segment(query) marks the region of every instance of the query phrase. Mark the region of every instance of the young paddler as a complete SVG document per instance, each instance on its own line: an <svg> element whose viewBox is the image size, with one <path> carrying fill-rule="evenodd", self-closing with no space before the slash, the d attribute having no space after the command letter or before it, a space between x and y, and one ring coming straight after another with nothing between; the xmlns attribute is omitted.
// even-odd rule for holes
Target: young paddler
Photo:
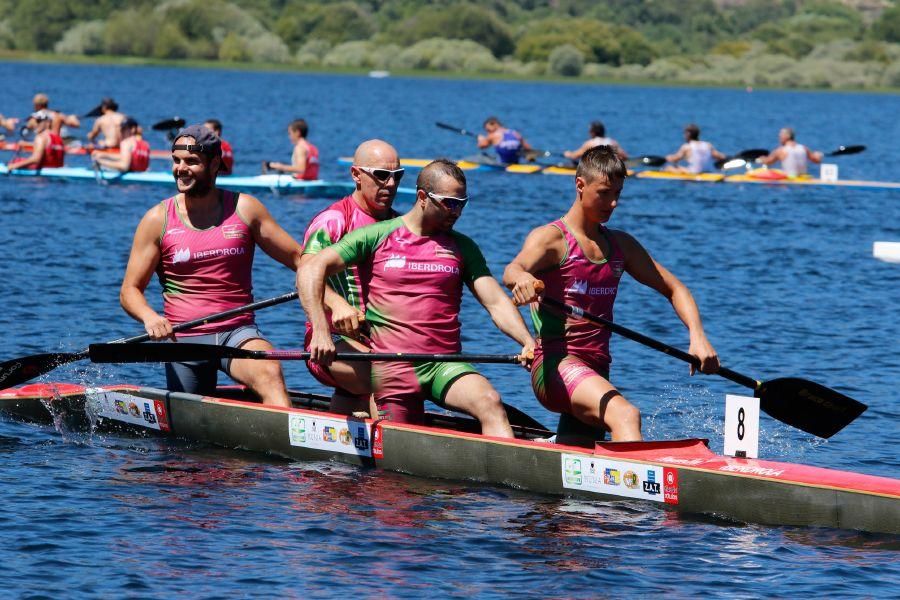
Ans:
<svg viewBox="0 0 900 600"><path fill-rule="evenodd" d="M264 165L267 169L292 174L294 178L304 180L316 180L319 176L319 149L307 139L309 131L308 123L303 119L296 119L288 126L288 134L293 146L292 156L290 164L278 162L268 162Z"/></svg>
<svg viewBox="0 0 900 600"><path fill-rule="evenodd" d="M304 251L297 274L297 285L299 290L303 278L307 276L304 266L324 249L338 242L351 231L397 216L391 208L405 169L400 168L398 154L392 145L380 140L367 140L356 149L350 173L356 187L354 192L331 205L313 218L304 235ZM369 351L363 325L366 304L359 266L353 265L345 270L330 277L324 289L324 303L336 349L341 352ZM331 411L349 414L355 412L375 413L371 405L370 363L362 361L336 361L326 365L309 360L306 365L317 380L335 390L331 403ZM312 335L312 327L307 320L305 342L308 350Z"/></svg>
<svg viewBox="0 0 900 600"><path fill-rule="evenodd" d="M685 142L675 153L666 156L666 160L673 165L667 167L666 170L680 173L697 174L716 170L714 160L725 159L725 155L716 149L710 142L700 140L700 129L696 124L690 123L683 130ZM686 165L677 165L681 161L685 161Z"/></svg>
<svg viewBox="0 0 900 600"><path fill-rule="evenodd" d="M46 110L39 110L30 115L29 122L33 124L35 135L31 156L12 160L8 165L8 169L30 169L53 168L64 166L65 146L61 136L52 129L53 114Z"/></svg>
<svg viewBox="0 0 900 600"><path fill-rule="evenodd" d="M704 374L718 370L718 357L704 332L697 306L688 288L663 266L654 260L638 241L626 232L605 227L617 205L626 178L626 166L616 152L606 145L588 150L582 157L576 170L574 203L563 217L530 233L517 257L506 267L503 280L519 305L532 303L531 313L538 341L531 377L534 394L546 409L561 414L558 442L565 443L588 443L608 429L614 441L641 441L641 413L609 382L610 332L586 321L565 316L537 303L539 297L535 287L539 280L543 282L547 296L611 320L620 278L624 272L666 297L690 332L690 353L700 359Z"/></svg>
<svg viewBox="0 0 900 600"><path fill-rule="evenodd" d="M214 118L205 120L204 125L215 133L219 138L221 142L222 156L222 165L218 174L225 175L229 175L233 174L234 158L233 146L222 137L222 133L223 127L221 121Z"/></svg>
<svg viewBox="0 0 900 600"><path fill-rule="evenodd" d="M376 352L457 353L461 350L459 317L463 285L468 286L501 331L522 345L522 357L529 356L535 344L519 313L490 272L481 251L472 240L452 229L468 200L465 175L453 162L438 159L419 172L415 204L407 214L350 232L337 243L322 250L305 267L299 283L301 299L313 329L308 347L313 359L324 366L330 365L336 352L323 302L326 278L344 271L349 265L358 265L363 287L367 288L365 317L370 329L371 349ZM397 422L422 423L426 397L443 407L469 413L479 420L484 435L512 438L512 432L498 392L471 364L436 361L426 362L385 361L372 363L372 378L377 406L382 416Z"/></svg>
<svg viewBox="0 0 900 600"><path fill-rule="evenodd" d="M198 124L182 129L174 140L172 148L173 170L178 193L148 210L137 227L120 295L121 304L126 312L140 322L153 340L176 339L171 325L252 303L252 268L255 246L293 271L299 267L301 247L272 217L262 203L252 196L218 189L215 183L221 160L220 139L207 128ZM236 359L166 364L168 390L212 394L216 387L217 370L221 370L248 387L267 404L290 407L280 365L277 361ZM259 350L272 349L255 324L253 313L242 313L227 320L212 322L178 334L177 340ZM163 291L164 315L158 314L148 303L144 292L154 272L158 275Z"/></svg>

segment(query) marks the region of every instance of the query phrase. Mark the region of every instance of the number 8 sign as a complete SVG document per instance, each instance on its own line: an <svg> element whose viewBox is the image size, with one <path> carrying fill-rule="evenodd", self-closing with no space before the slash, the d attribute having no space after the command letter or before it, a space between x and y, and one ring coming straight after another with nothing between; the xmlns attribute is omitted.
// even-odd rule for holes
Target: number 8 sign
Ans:
<svg viewBox="0 0 900 600"><path fill-rule="evenodd" d="M759 423L759 398L731 395L726 395L724 442L724 455L748 458L758 458Z"/></svg>

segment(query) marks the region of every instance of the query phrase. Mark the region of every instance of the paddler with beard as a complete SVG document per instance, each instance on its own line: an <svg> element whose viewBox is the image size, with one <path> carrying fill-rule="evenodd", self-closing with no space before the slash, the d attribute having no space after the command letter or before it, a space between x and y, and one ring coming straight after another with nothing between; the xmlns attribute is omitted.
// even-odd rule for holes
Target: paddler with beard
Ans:
<svg viewBox="0 0 900 600"><path fill-rule="evenodd" d="M181 130L172 144L173 173L178 193L148 210L137 227L120 294L120 301L125 311L140 322L153 340L178 340L257 350L273 349L255 325L253 313L243 313L227 320L209 323L175 335L172 325L251 303L253 299L251 274L255 245L284 266L296 271L301 257L301 247L274 219L260 201L250 195L217 189L215 179L221 163L221 140L204 125L197 124ZM290 407L279 362L236 359L165 364L169 390L205 394L215 391L218 369L247 386L266 404ZM164 315L158 314L147 302L144 292L154 272L158 275L163 291Z"/></svg>

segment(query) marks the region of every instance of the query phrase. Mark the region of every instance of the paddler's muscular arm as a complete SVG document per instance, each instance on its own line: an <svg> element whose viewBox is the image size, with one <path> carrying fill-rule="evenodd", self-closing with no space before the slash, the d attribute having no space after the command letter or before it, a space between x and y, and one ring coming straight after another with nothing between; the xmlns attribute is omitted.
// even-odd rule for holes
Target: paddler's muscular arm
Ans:
<svg viewBox="0 0 900 600"><path fill-rule="evenodd" d="M676 153L669 155L665 157L668 162L672 163L676 163L682 159L686 158L689 146L687 144L683 144Z"/></svg>
<svg viewBox="0 0 900 600"><path fill-rule="evenodd" d="M504 270L503 282L506 287L511 290L515 304L520 306L536 300L537 295L533 286L537 280L535 275L554 267L563 260L565 252L565 244L560 230L552 225L546 225L533 230L527 237L520 252Z"/></svg>
<svg viewBox="0 0 900 600"><path fill-rule="evenodd" d="M29 157L15 161L15 167L20 169L32 165L38 166L42 159L46 145L45 137L41 135L35 138L32 153Z"/></svg>
<svg viewBox="0 0 900 600"><path fill-rule="evenodd" d="M309 346L311 359L326 366L333 361L335 348L331 339L329 326L324 308L324 296L326 285L325 281L327 277L346 269L346 263L334 249L329 247L321 251L304 264L302 272L303 277L297 277L297 284L300 300L312 328L312 336Z"/></svg>
<svg viewBox="0 0 900 600"><path fill-rule="evenodd" d="M522 345L522 352L523 356L533 355L535 342L519 311L511 301L496 280L491 276L483 276L474 280L470 286L474 295L487 310L496 326L505 334Z"/></svg>
<svg viewBox="0 0 900 600"><path fill-rule="evenodd" d="M93 152L91 155L92 160L101 166L117 170L123 172L127 172L130 168L134 145L133 138L130 138L120 145L120 150L117 154L113 154L98 152Z"/></svg>
<svg viewBox="0 0 900 600"><path fill-rule="evenodd" d="M630 235L621 231L614 231L613 235L625 256L625 270L639 282L656 290L670 301L676 313L689 330L690 340L689 353L700 359L702 373L713 373L719 369L719 361L715 350L706 337L697 305L689 289L673 274L662 265L654 260L641 244ZM695 369L691 365L691 374Z"/></svg>
<svg viewBox="0 0 900 600"><path fill-rule="evenodd" d="M784 155L783 147L778 147L769 154L769 155L756 159L756 162L765 165L770 165L783 159Z"/></svg>
<svg viewBox="0 0 900 600"><path fill-rule="evenodd" d="M241 194L238 201L237 209L240 215L249 226L255 241L264 252L274 259L295 272L299 268L302 251L300 244L277 223L263 204L257 198L245 194Z"/></svg>
<svg viewBox="0 0 900 600"><path fill-rule="evenodd" d="M345 298L336 292L326 280L324 291L324 305L331 313L332 324L337 331L344 335L354 337L358 334L360 323L364 318L360 311L348 303ZM297 272L297 287L299 291L301 279L308 277L304 271L310 261L314 258L317 254L303 254L300 260L300 266Z"/></svg>
<svg viewBox="0 0 900 600"><path fill-rule="evenodd" d="M158 204L147 212L140 222L136 230L131 251L120 291L120 304L131 317L143 323L146 331L154 341L173 337L172 325L166 318L158 314L147 302L144 292L161 258L161 254L158 241L163 228L165 217L162 205Z"/></svg>
<svg viewBox="0 0 900 600"><path fill-rule="evenodd" d="M307 149L299 144L294 149L292 153L291 165L279 162L269 162L268 166L270 169L288 173L294 173L299 175L303 175L307 167Z"/></svg>

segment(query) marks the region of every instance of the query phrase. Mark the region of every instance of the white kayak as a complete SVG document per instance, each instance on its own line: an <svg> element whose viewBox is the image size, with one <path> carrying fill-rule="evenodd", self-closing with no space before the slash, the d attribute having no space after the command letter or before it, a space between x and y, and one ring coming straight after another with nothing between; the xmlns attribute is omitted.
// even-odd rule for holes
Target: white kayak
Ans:
<svg viewBox="0 0 900 600"><path fill-rule="evenodd" d="M900 242L875 241L873 245L873 256L878 259L886 262L895 263L900 263Z"/></svg>
<svg viewBox="0 0 900 600"><path fill-rule="evenodd" d="M352 182L339 182L320 180L299 180L287 174L264 174L253 176L234 175L217 177L216 182L218 187L241 190L264 189L275 191L295 191L301 193L326 197L339 197L353 192L356 185ZM175 186L172 173L168 171L153 171L122 173L117 171L97 170L79 167L46 168L38 170L17 170L9 171L5 165L0 165L0 176L5 175L20 177L37 177L70 180L89 180L101 183L150 184ZM415 190L407 188L400 188L397 195L410 197L415 195Z"/></svg>

